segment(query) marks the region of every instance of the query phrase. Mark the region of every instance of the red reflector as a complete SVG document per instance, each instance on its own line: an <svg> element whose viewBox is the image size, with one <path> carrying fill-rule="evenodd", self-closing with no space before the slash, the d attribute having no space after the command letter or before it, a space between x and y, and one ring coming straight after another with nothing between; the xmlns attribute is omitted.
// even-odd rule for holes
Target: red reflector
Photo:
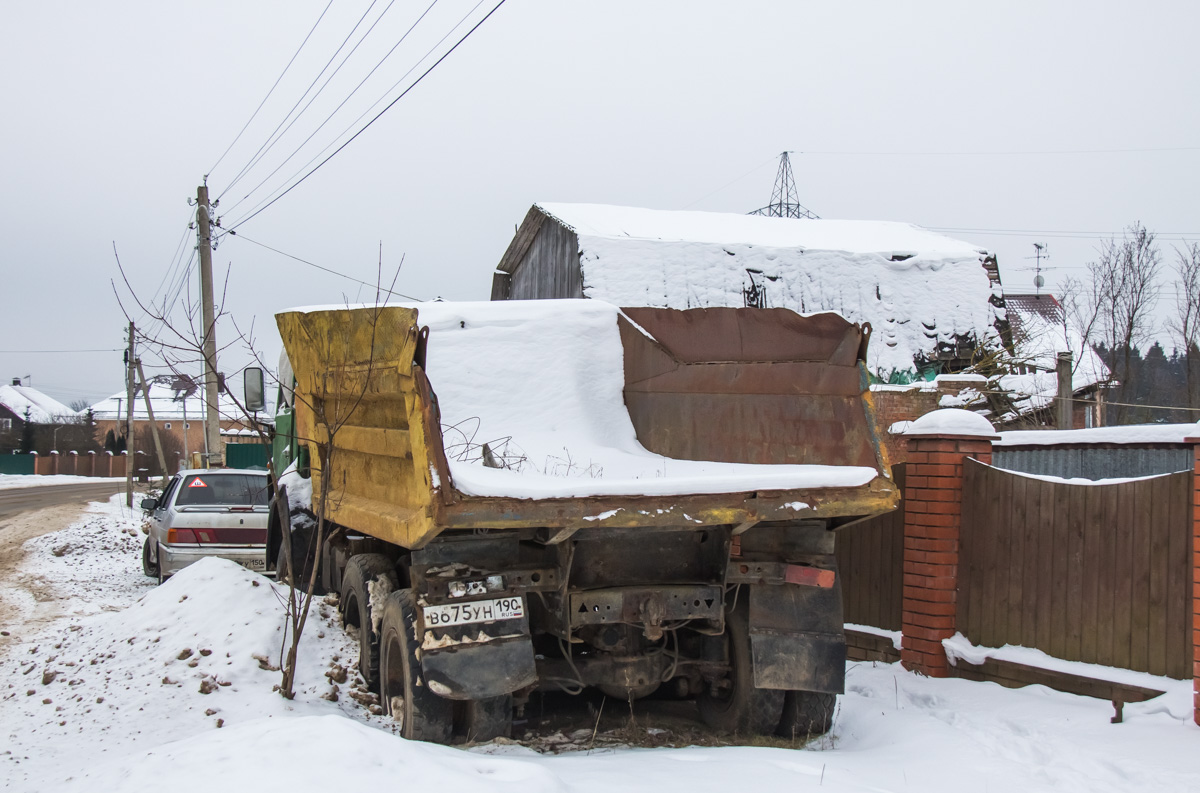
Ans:
<svg viewBox="0 0 1200 793"><path fill-rule="evenodd" d="M799 565L788 565L786 570L785 579L787 583L824 588L831 588L835 580L835 571Z"/></svg>
<svg viewBox="0 0 1200 793"><path fill-rule="evenodd" d="M170 544L185 543L195 543L199 542L193 529L179 529L173 528L168 530L167 535L167 541Z"/></svg>

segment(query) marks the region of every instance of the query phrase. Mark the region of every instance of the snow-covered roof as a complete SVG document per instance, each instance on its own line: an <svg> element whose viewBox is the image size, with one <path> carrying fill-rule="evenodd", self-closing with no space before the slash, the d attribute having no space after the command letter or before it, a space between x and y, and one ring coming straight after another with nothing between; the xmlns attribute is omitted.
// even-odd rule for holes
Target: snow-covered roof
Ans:
<svg viewBox="0 0 1200 793"><path fill-rule="evenodd" d="M22 420L28 408L31 422L39 424L50 424L66 419L75 419L77 412L30 386L0 384L0 404Z"/></svg>
<svg viewBox="0 0 1200 793"><path fill-rule="evenodd" d="M1073 352L1072 390L1075 394L1112 378L1109 368L1091 347L1084 344L1078 332L1063 321L1063 308L1051 294L1005 294L1005 301L1017 358L1035 369L1029 373L1005 375L999 379L1000 388L1018 395L1027 395L1029 399L1018 403L1018 409L1023 412L1045 408L1052 403L1057 394L1057 375L1055 370L1058 352Z"/></svg>
<svg viewBox="0 0 1200 793"><path fill-rule="evenodd" d="M177 391L169 384L150 382L151 403L156 421L184 419L185 406L188 421L202 421L205 409L200 389L185 398L182 391ZM96 420L125 420L126 394L123 390L93 405L92 409ZM229 396L222 393L218 401L219 414L223 420L242 419L243 415ZM149 420L144 397L140 388L135 392L134 407L134 420Z"/></svg>
<svg viewBox="0 0 1200 793"><path fill-rule="evenodd" d="M997 335L993 324L1001 317L991 299L1000 287L994 286L984 265L989 253L980 247L900 222L780 218L707 212L671 211L588 204L538 203L538 210L573 230L578 239L584 296L620 305L684 308L746 305L746 290L758 290L767 307L784 307L806 314L832 310L854 322L871 322L875 333L868 352L868 366L875 373L912 370L917 354L933 352L938 345L969 334L981 339Z"/></svg>
<svg viewBox="0 0 1200 793"><path fill-rule="evenodd" d="M1082 444L1183 444L1186 439L1200 437L1200 424L1196 423L1178 424L1147 424L1058 431L1009 431L1000 433L1000 440L994 442L993 446L1016 446Z"/></svg>

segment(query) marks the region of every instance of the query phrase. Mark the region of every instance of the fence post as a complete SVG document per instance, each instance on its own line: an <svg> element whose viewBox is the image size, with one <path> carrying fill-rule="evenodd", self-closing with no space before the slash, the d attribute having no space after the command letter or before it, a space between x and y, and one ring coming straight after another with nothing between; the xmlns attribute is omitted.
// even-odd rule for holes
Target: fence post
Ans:
<svg viewBox="0 0 1200 793"><path fill-rule="evenodd" d="M934 411L916 420L905 433L908 451L905 492L902 642L901 659L906 668L934 677L949 676L949 664L941 642L956 632L959 548L962 516L963 461L966 456L991 464L991 441L999 437L988 420L970 411L950 408Z"/></svg>
<svg viewBox="0 0 1200 793"><path fill-rule="evenodd" d="M1193 718L1196 724L1200 726L1200 437L1186 438L1185 441L1193 444L1194 460L1193 485L1193 538L1191 559L1192 579L1192 616L1191 620L1193 649Z"/></svg>

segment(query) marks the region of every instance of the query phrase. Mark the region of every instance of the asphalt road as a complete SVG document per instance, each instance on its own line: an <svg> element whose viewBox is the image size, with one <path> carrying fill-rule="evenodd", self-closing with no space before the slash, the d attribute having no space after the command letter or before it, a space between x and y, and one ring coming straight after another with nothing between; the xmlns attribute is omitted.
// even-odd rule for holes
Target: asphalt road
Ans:
<svg viewBox="0 0 1200 793"><path fill-rule="evenodd" d="M124 489L124 484L119 482L102 482L98 483L86 483L36 486L25 488L0 489L0 522L26 511L67 504L82 504L92 501L103 500ZM134 492L135 502L141 498L141 494Z"/></svg>

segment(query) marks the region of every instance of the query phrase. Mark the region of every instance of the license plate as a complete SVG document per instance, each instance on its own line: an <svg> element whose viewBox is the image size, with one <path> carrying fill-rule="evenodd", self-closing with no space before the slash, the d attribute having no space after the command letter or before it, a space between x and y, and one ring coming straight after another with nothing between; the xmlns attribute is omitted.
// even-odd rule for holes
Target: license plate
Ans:
<svg viewBox="0 0 1200 793"><path fill-rule="evenodd" d="M426 628L435 627L445 627L473 623L512 619L524 617L523 600L520 596L495 599L424 607L423 613Z"/></svg>
<svg viewBox="0 0 1200 793"><path fill-rule="evenodd" d="M246 568L257 571L262 571L266 569L265 559L256 559L241 560L239 563Z"/></svg>

